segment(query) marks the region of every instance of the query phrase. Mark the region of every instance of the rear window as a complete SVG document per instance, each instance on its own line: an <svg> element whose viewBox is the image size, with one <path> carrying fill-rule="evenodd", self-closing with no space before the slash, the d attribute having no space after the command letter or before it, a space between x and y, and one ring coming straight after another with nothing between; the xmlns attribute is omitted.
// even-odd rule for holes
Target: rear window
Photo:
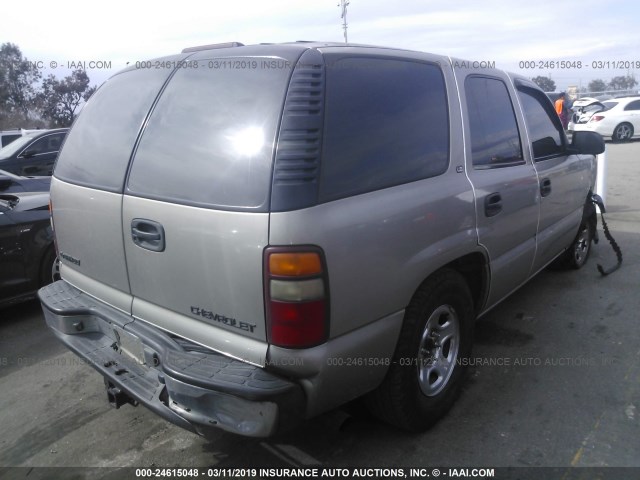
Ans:
<svg viewBox="0 0 640 480"><path fill-rule="evenodd" d="M327 66L325 117L325 127L321 171L320 200L327 201L376 190L439 175L447 170L449 158L449 125L446 90L442 72L437 65L402 60L353 57L330 62Z"/></svg>
<svg viewBox="0 0 640 480"><path fill-rule="evenodd" d="M72 128L60 153L54 173L56 177L69 182L115 192L122 192L127 166L139 131L149 111L163 84L171 73L170 69L136 69L121 73L108 80L91 98L82 111Z"/></svg>
<svg viewBox="0 0 640 480"><path fill-rule="evenodd" d="M257 59L245 58L240 59L226 58L222 60L200 60L195 68L187 68L179 70L168 84L153 112L143 134L132 166L127 189L129 193L143 197L198 206L228 209L266 210L271 178L273 147L291 68L262 68L265 62ZM232 68L237 64L247 68Z"/></svg>

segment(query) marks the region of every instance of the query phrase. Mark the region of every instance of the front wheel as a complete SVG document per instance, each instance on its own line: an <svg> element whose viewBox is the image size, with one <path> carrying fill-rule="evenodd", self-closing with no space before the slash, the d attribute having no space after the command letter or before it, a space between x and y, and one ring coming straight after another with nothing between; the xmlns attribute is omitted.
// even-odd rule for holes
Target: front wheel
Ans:
<svg viewBox="0 0 640 480"><path fill-rule="evenodd" d="M367 397L367 404L374 415L405 430L417 432L427 429L446 413L459 395L472 345L473 323L475 318L472 298L466 282L458 272L447 269L436 273L422 284L407 307L403 324L392 363L381 386Z"/></svg>
<svg viewBox="0 0 640 480"><path fill-rule="evenodd" d="M590 254L592 242L592 231L588 224L583 223L580 227L579 231L574 242L565 254L566 256L566 265L573 269L580 269L586 262Z"/></svg>
<svg viewBox="0 0 640 480"><path fill-rule="evenodd" d="M585 265L590 255L594 238L596 234L597 220L595 205L588 200L584 208L583 217L578 232L569 248L552 264L552 267L558 269L580 269Z"/></svg>

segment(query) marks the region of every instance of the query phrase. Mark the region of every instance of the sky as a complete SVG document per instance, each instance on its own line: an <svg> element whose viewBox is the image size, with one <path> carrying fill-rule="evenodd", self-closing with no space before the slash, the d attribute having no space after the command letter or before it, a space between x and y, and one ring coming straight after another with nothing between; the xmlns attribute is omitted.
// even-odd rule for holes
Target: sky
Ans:
<svg viewBox="0 0 640 480"><path fill-rule="evenodd" d="M351 0L347 12L349 42L396 47L495 63L496 67L531 77L539 75L551 76L560 91L571 85L585 86L595 77L607 81L616 76L635 73L640 81L640 48L640 2L621 0L611 3L600 0L563 1L539 0L524 2L497 0L403 0ZM129 64L179 52L186 47L206 44L237 41L245 44L310 40L344 42L339 0L245 0L197 2L190 0L171 2L171 8L163 2L110 0L105 2L29 0L27 8L3 9L0 33L0 43L10 42L18 45L25 57L39 65L44 76L52 73L61 78L70 73L70 62L84 66L93 84L99 84ZM582 68L551 68L549 61L582 62Z"/></svg>

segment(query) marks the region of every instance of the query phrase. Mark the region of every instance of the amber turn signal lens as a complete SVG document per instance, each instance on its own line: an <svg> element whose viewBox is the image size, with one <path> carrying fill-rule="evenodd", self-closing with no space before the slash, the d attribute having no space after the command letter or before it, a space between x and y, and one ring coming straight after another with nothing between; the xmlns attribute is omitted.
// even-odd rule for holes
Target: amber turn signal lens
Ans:
<svg viewBox="0 0 640 480"><path fill-rule="evenodd" d="M315 253L271 253L269 256L269 273L272 275L281 276L298 277L322 274L322 266L319 254Z"/></svg>

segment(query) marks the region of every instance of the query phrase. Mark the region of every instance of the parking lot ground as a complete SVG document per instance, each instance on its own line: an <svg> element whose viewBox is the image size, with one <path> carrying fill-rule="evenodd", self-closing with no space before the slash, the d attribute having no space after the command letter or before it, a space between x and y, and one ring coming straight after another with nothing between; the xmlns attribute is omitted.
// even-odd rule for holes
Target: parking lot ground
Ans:
<svg viewBox="0 0 640 480"><path fill-rule="evenodd" d="M581 271L560 272L546 270L477 322L475 350L468 381L462 395L449 414L429 431L419 435L406 434L366 416L356 403L345 409L333 411L311 420L296 430L268 439L248 439L222 432L208 441L165 422L142 407L125 406L116 411L108 406L102 378L59 344L45 326L37 301L0 311L0 468L13 466L146 467L400 467L559 467L565 478L592 478L575 476L571 467L639 467L634 473L640 474L640 195L640 141L621 145L608 144L609 174L607 205L609 226L625 257L622 269L605 278L596 271L597 262L609 267L616 259L603 234L588 263ZM113 471L101 470L77 478L107 478ZM3 471L25 479L28 469Z"/></svg>

